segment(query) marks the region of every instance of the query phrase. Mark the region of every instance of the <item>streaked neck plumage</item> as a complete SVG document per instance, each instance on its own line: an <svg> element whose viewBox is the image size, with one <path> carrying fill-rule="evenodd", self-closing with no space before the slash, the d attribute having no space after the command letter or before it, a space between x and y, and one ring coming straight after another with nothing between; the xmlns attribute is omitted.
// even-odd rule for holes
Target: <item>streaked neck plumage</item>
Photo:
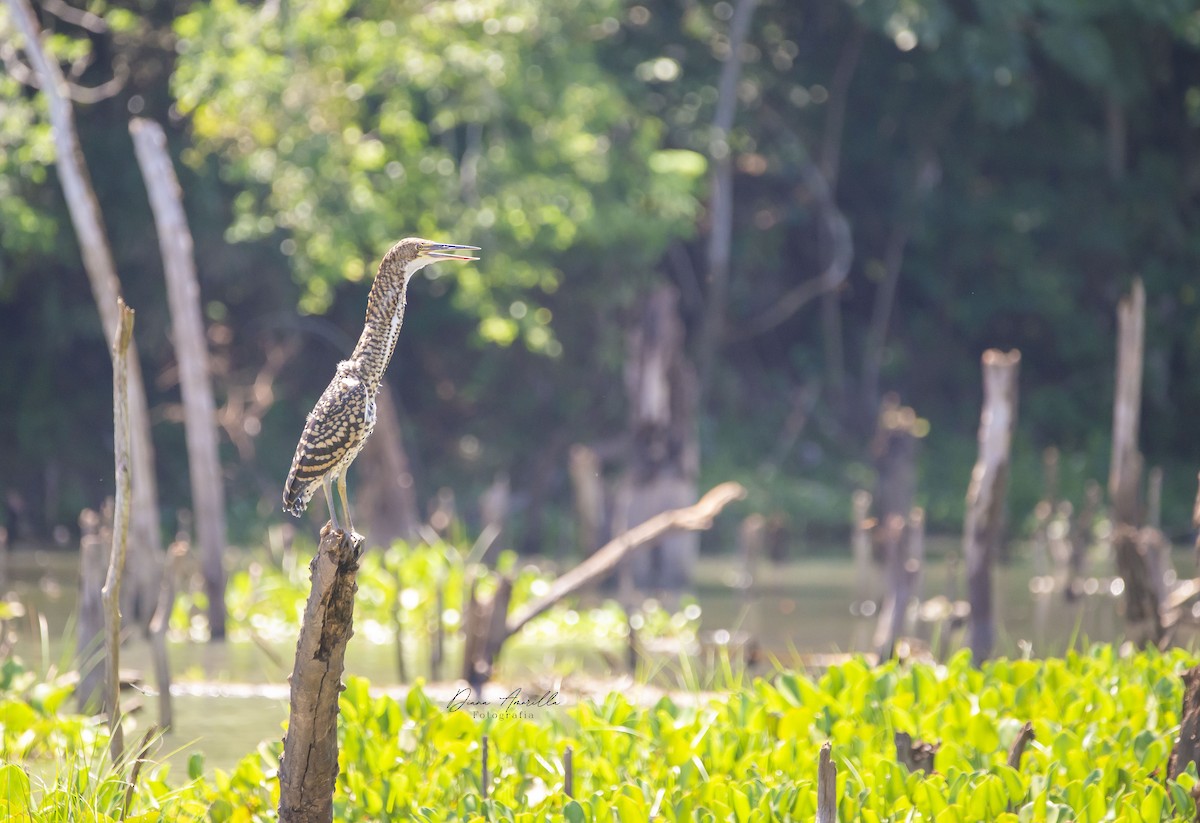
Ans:
<svg viewBox="0 0 1200 823"><path fill-rule="evenodd" d="M372 395L377 392L395 347L403 321L407 286L410 278L421 266L416 260L402 262L389 254L381 263L369 295L364 328L350 359L359 367L361 375Z"/></svg>

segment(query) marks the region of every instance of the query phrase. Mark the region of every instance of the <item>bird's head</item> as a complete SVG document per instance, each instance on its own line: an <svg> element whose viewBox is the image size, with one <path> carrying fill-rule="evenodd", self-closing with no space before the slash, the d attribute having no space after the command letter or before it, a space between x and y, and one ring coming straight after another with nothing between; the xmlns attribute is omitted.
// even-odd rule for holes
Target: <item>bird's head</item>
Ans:
<svg viewBox="0 0 1200 823"><path fill-rule="evenodd" d="M479 259L470 253L480 249L474 246L434 242L420 238L407 238L395 244L385 258L385 263L390 261L409 276L429 264L445 260L468 261Z"/></svg>

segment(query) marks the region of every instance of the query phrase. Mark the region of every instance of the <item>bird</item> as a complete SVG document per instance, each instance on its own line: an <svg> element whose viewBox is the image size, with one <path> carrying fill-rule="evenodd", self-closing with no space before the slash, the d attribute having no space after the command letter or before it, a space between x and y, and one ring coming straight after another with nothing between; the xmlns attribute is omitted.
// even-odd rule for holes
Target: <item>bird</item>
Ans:
<svg viewBox="0 0 1200 823"><path fill-rule="evenodd" d="M397 241L382 259L369 294L363 330L350 357L338 363L334 376L307 418L283 490L283 510L299 518L319 486L324 492L334 533L347 531L352 540L360 540L352 524L345 475L373 430L376 420L376 395L392 355L404 319L407 285L414 274L429 264L447 260L470 261L479 259L468 252L478 251L480 247L429 241L415 236ZM337 483L346 528L339 522L333 498L333 483Z"/></svg>

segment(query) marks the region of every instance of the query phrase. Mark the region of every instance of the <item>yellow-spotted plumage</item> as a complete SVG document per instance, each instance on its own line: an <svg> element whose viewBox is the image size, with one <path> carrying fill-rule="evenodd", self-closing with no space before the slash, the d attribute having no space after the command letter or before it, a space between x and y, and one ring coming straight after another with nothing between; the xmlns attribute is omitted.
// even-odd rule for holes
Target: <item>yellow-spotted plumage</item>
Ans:
<svg viewBox="0 0 1200 823"><path fill-rule="evenodd" d="M318 487L324 488L333 530L341 530L333 502L332 484L337 482L347 528L353 534L346 487L346 472L374 428L376 413L375 398L394 349L404 315L406 290L410 276L426 265L442 260L476 260L463 252L477 247L435 243L417 238L407 238L393 246L381 263L370 293L363 332L350 358L338 364L335 376L308 417L294 456L283 494L283 509L297 517L302 513Z"/></svg>

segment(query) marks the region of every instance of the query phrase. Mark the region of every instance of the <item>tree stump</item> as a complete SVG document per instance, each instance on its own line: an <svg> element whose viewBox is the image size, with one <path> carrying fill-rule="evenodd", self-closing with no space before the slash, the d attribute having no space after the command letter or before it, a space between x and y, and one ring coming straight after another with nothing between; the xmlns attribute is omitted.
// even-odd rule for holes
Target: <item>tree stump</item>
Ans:
<svg viewBox="0 0 1200 823"><path fill-rule="evenodd" d="M1178 739L1169 757L1167 779L1174 779L1185 771L1188 763L1195 762L1200 763L1200 666L1189 669L1182 676L1185 690L1182 703L1180 731Z"/></svg>
<svg viewBox="0 0 1200 823"><path fill-rule="evenodd" d="M1139 278L1134 281L1131 293L1121 300L1118 307L1118 348L1113 423L1113 446L1108 485L1114 525L1113 543L1118 572L1125 582L1125 617L1130 638L1142 642L1159 642L1165 634L1160 609L1161 581L1154 578L1161 574L1146 542L1140 539L1140 527L1143 515L1139 492L1142 464L1138 443L1143 370L1145 291Z"/></svg>
<svg viewBox="0 0 1200 823"><path fill-rule="evenodd" d="M968 642L977 665L989 657L993 649L995 633L993 606L992 567L997 555L1005 521L1005 498L1012 440L1017 412L1017 381L1021 353L1015 350L1007 353L992 349L982 355L984 399L978 436L979 452L967 493L964 533L964 555L967 568L968 596L971 606L968 628Z"/></svg>
<svg viewBox="0 0 1200 823"><path fill-rule="evenodd" d="M675 289L664 285L646 297L641 317L629 336L625 379L630 411L630 448L624 493L619 497L623 503L616 532L673 509L689 506L696 501L699 460L696 433L697 376L684 351L685 334ZM651 549L628 558L634 585L641 589L682 589L689 585L698 550L698 535L685 532L665 534Z"/></svg>
<svg viewBox="0 0 1200 823"><path fill-rule="evenodd" d="M310 565L312 583L299 636L293 673L290 678L291 689L289 719L279 773L281 823L331 823L333 816L332 800L338 771L337 723L346 645L353 633L353 614L360 543L355 543L343 532L327 526L322 530L320 545Z"/></svg>

